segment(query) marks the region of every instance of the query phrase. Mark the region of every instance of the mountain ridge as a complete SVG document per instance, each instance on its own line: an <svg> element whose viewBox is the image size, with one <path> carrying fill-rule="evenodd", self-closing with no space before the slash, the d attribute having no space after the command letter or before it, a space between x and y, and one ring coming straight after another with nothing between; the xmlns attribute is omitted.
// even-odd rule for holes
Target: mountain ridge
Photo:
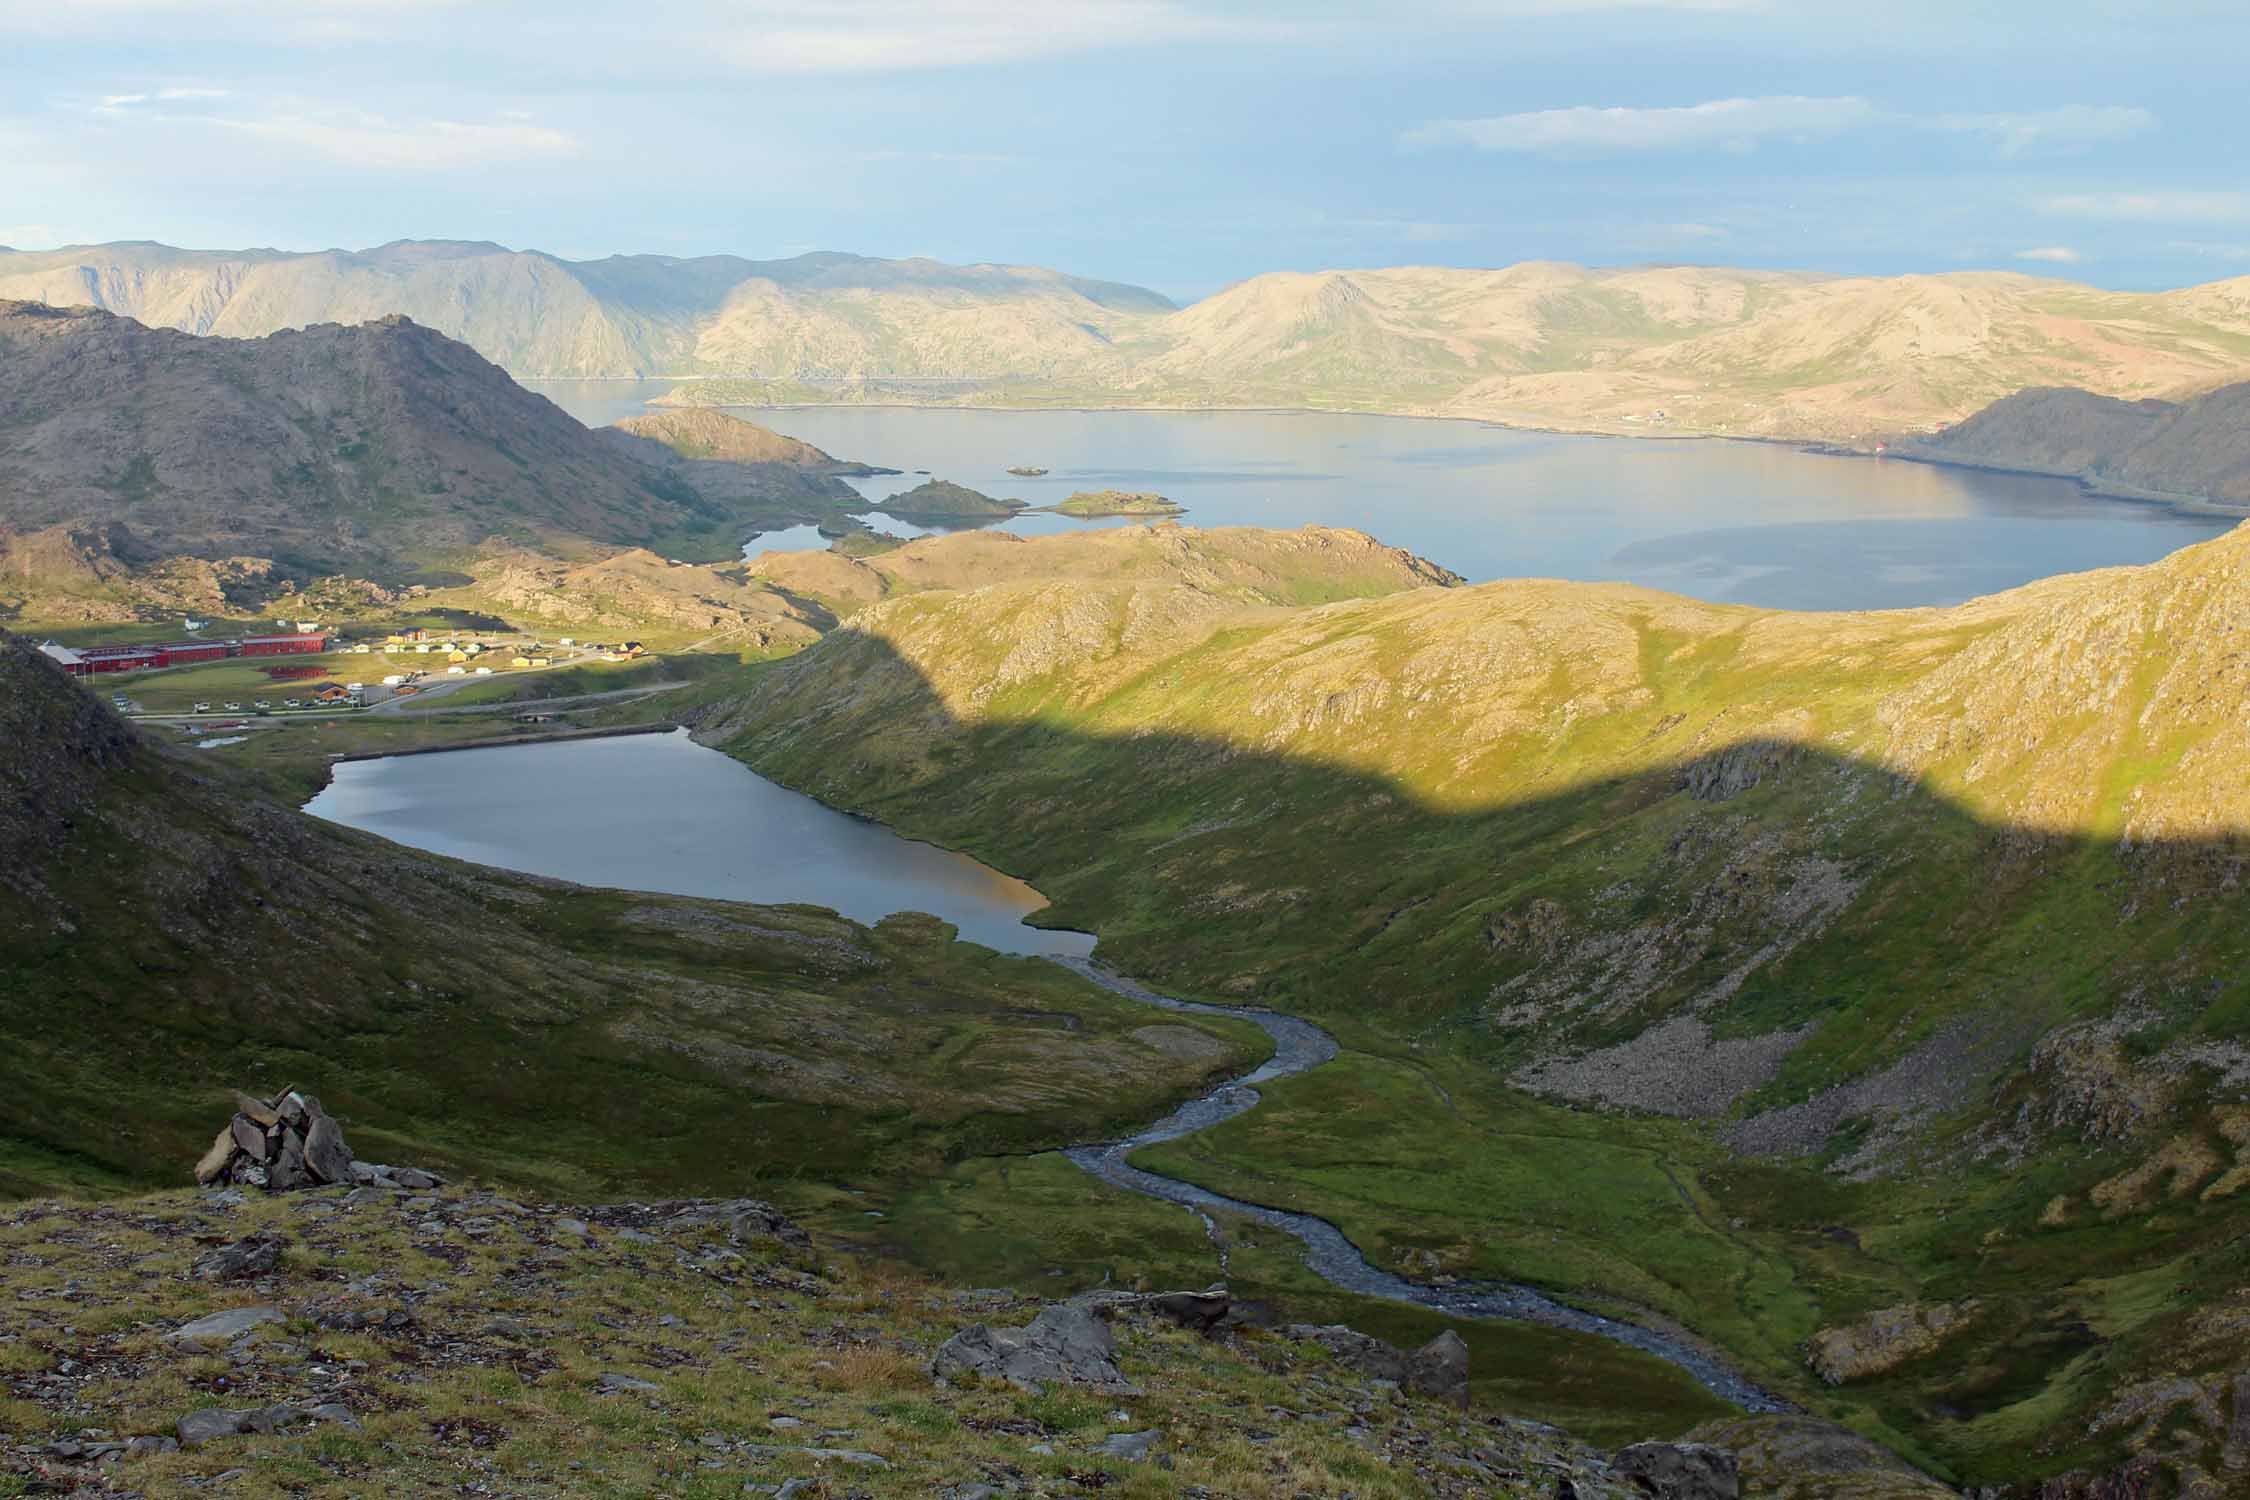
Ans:
<svg viewBox="0 0 2250 1500"><path fill-rule="evenodd" d="M2250 375L2250 277L2159 293L2114 292L2010 271L1977 271L1879 278L1706 266L1592 268L1545 261L1487 270L1421 266L1263 273L1181 308L1150 290L1033 267L880 260L821 251L783 261L625 254L583 263L474 242L397 242L362 252L180 251L144 243L0 254L0 296L87 302L188 330L232 336L400 311L467 342L521 378L691 378L667 400L680 405L861 401L1012 406L1297 407L1437 415L1597 432L1752 436L1859 444L1957 421L2018 388L2073 384L2121 398L2176 395Z"/></svg>

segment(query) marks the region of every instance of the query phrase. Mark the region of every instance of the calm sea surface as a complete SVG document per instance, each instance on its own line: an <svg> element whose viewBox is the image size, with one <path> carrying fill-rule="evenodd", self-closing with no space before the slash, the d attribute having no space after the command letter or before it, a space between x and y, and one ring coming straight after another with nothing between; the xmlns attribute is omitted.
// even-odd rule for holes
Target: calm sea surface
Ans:
<svg viewBox="0 0 2250 1500"><path fill-rule="evenodd" d="M1350 526L1433 559L1476 581L1525 576L1629 581L1706 599L1800 609L1880 608L1957 602L2053 574L2151 560L2230 528L2233 520L2089 496L2067 481L1942 469L1897 461L1830 457L1753 443L1556 436L1439 420L1298 413L1009 412L840 406L735 412L846 457L908 471L906 475L853 482L874 500L920 482L915 470L1045 506L1081 489L1155 490L1188 507L1185 525ZM671 386L655 382L543 382L532 386L591 424L636 414ZM1129 523L1028 514L1004 525L1027 534ZM748 550L823 545L809 527L759 538ZM874 514L876 527L906 536L923 530ZM1043 478L1009 476L1009 466L1047 467Z"/></svg>
<svg viewBox="0 0 2250 1500"><path fill-rule="evenodd" d="M681 732L419 755L338 764L333 782L305 808L317 816L436 853L591 885L761 903L811 902L869 924L897 911L927 911L957 925L963 937L1003 951L1082 956L1094 948L1091 935L1031 928L1021 918L1047 903L1033 888L967 857L903 838L774 784Z"/></svg>

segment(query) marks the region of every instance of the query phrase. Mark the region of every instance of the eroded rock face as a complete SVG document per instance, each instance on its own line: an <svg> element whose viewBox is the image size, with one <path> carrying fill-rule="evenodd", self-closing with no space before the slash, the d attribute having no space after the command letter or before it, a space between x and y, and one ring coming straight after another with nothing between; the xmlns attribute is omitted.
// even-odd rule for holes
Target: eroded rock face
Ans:
<svg viewBox="0 0 2250 1500"><path fill-rule="evenodd" d="M1075 1385L1108 1394L1137 1395L1140 1389L1126 1379L1115 1363L1117 1344L1102 1313L1086 1307L1059 1305L1044 1308L1027 1327L996 1330L981 1322L964 1329L941 1346L931 1364L932 1373L939 1378L996 1378L1035 1393L1050 1384Z"/></svg>
<svg viewBox="0 0 2250 1500"><path fill-rule="evenodd" d="M1633 1445L1621 1450L1612 1460L1613 1471L1656 1500L1736 1500L1742 1490L1737 1461L1731 1452L1711 1444L1650 1442Z"/></svg>
<svg viewBox="0 0 2250 1500"><path fill-rule="evenodd" d="M1979 1305L1972 1301L1961 1303L1906 1303L1879 1310L1857 1323L1821 1329L1808 1343L1807 1364L1828 1384L1837 1385L1882 1374L1933 1351L1972 1317Z"/></svg>

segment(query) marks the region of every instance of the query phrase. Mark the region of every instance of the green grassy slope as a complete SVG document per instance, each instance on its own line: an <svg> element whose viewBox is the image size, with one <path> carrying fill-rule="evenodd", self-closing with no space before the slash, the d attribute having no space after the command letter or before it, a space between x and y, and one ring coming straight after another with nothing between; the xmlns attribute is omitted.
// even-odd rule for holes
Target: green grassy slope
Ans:
<svg viewBox="0 0 2250 1500"><path fill-rule="evenodd" d="M264 799L256 781L148 742L14 638L0 636L0 718L14 752L0 774L0 1079L0 1191L31 1192L58 1182L178 1183L224 1117L229 1088L303 1083L367 1130L366 1154L453 1163L556 1191L689 1191L931 1169L950 1157L1060 1143L1143 1117L1264 1052L1262 1034L1220 1020L1207 1055L1184 1060L1133 1037L1149 1015L1050 965L960 944L934 919L901 915L870 929L814 907L755 908L583 889L423 856L301 816Z"/></svg>
<svg viewBox="0 0 2250 1500"><path fill-rule="evenodd" d="M1217 1188L1326 1213L1396 1265L1531 1278L1593 1303L1629 1302L1681 1320L1803 1389L1802 1339L1913 1298L1979 1303L1942 1355L1853 1383L1831 1398L1857 1422L1967 1477L1991 1482L2123 1460L2152 1430L2098 1413L2170 1376L2224 1386L2217 1343L2192 1310L2237 1284L2250 1146L2240 1135L2250 931L2233 905L2250 807L2241 779L2250 678L2236 635L2250 600L2249 538L2232 536L2152 566L2058 580L1957 609L1814 617L1707 606L1624 588L1511 583L1298 610L1227 611L1164 583L987 589L889 600L709 713L700 732L782 779L1025 873L1120 966L1193 992L1274 1002L1345 1026L1355 1049L1336 1069L1280 1085L1272 1105L1157 1158ZM2175 1473L2221 1462L2219 1428L2186 1417ZM1396 1061L1420 1056L1446 1086L1450 1108Z"/></svg>

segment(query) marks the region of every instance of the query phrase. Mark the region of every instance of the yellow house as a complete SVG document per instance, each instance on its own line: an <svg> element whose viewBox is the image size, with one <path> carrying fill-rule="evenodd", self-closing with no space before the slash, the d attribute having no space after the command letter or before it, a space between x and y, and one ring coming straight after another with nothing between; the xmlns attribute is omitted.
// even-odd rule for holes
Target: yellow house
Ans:
<svg viewBox="0 0 2250 1500"><path fill-rule="evenodd" d="M452 662L466 662L469 658L469 653L460 649L454 649L448 653L448 660Z"/></svg>

